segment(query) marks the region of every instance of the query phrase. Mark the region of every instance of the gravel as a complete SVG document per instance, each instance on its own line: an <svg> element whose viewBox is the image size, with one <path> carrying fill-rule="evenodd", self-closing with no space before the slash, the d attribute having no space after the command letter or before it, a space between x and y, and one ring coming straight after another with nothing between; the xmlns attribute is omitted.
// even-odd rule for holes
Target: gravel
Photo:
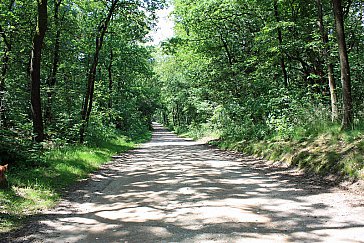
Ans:
<svg viewBox="0 0 364 243"><path fill-rule="evenodd" d="M364 242L364 197L361 189L343 190L336 183L303 173L297 169L271 164L263 160L228 151L223 151L198 142L179 138L159 125L154 123L155 130L151 141L130 152L116 156L88 179L70 189L57 207L32 218L18 231L0 235L0 242L149 242ZM359 188L363 182L358 182Z"/></svg>

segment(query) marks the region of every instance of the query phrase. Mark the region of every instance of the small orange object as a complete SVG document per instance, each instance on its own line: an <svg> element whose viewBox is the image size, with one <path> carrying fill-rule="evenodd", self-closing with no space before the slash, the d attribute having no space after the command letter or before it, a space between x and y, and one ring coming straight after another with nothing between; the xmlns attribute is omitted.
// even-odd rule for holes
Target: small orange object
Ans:
<svg viewBox="0 0 364 243"><path fill-rule="evenodd" d="M3 172L7 171L8 165L7 163L6 165L2 166L0 164L0 173L3 174Z"/></svg>
<svg viewBox="0 0 364 243"><path fill-rule="evenodd" d="M3 166L0 165L0 188L6 188L8 187L8 183L6 178L5 173L6 172L8 168L8 164L7 164Z"/></svg>

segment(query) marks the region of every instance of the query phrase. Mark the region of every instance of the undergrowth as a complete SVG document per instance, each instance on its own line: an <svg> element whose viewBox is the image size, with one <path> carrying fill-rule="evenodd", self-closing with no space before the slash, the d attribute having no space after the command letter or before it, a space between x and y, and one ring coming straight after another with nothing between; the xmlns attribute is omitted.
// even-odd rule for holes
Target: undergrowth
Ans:
<svg viewBox="0 0 364 243"><path fill-rule="evenodd" d="M44 152L39 159L40 163L34 163L30 166L25 163L24 164L18 163L9 169L7 176L10 186L8 190L0 190L0 232L6 232L20 226L23 221L27 216L36 214L40 211L54 206L62 195L66 188L75 183L79 180L85 178L93 171L97 170L99 166L111 160L111 156L115 154L124 152L135 147L137 143L148 140L151 136L150 132L145 131L131 137L114 133L106 137L96 138L89 137L86 145L67 145L50 149Z"/></svg>
<svg viewBox="0 0 364 243"><path fill-rule="evenodd" d="M334 175L342 179L348 179L353 180L360 179L364 179L364 136L363 131L359 130L346 131L342 131L338 125L334 125L329 129L310 133L306 131L303 133L300 128L292 137L285 138L280 136L273 136L267 139L261 140L245 140L241 141L225 140L221 140L210 142L222 148L236 150L244 153L261 157L273 161L281 161L293 166L297 166L301 169L325 176L330 175Z"/></svg>
<svg viewBox="0 0 364 243"><path fill-rule="evenodd" d="M218 126L211 124L205 124L198 126L191 126L186 129L179 129L177 132L183 131L182 136L198 139L205 137L209 138L210 144L216 145L223 149L227 149L239 151L243 153L260 157L273 161L280 161L292 166L296 166L304 170L325 176L334 174L336 178L353 180L364 179L364 124L356 123L354 128L347 131L343 131L338 123L332 123L325 115L319 114L313 114L309 117L314 117L308 122L300 122L299 125L289 127L289 129L277 129L273 126L273 131L264 131L263 126L257 128L247 127L231 123L226 126ZM254 129L258 133L266 135L256 137L253 133L245 131Z"/></svg>

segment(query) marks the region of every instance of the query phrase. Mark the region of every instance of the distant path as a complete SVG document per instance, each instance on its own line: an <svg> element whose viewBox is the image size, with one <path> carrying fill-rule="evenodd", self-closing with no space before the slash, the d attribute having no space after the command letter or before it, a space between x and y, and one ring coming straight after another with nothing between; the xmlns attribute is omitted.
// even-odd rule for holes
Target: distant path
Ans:
<svg viewBox="0 0 364 243"><path fill-rule="evenodd" d="M196 142L179 138L159 125L154 123L155 130L152 141L129 153L118 156L88 180L82 183L55 209L35 220L15 235L8 236L3 242L158 242L339 242L364 242L364 198L335 189L330 189L329 185L319 186L319 182L312 181L296 171L270 167L260 160L214 149Z"/></svg>

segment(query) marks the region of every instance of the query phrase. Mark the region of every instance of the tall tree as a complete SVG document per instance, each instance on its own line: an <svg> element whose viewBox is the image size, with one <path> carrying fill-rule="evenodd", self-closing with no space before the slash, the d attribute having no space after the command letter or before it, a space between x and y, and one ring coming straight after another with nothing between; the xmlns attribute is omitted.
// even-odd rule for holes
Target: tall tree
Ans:
<svg viewBox="0 0 364 243"><path fill-rule="evenodd" d="M323 18L323 9L321 0L316 0L317 8L318 12L317 25L318 25L324 47L323 48L323 53L325 57L327 64L328 80L330 93L331 101L331 116L332 122L337 121L338 119L337 94L336 96L336 83L334 77L334 68L332 63L330 59L330 50L328 46L329 42L328 34L326 30L325 30Z"/></svg>
<svg viewBox="0 0 364 243"><path fill-rule="evenodd" d="M37 23L35 31L33 38L31 56L30 66L31 90L31 106L33 122L33 130L35 134L35 141L39 142L43 141L44 137L44 130L42 114L41 101L40 89L41 79L41 59L42 47L44 38L47 28L47 17L48 19L47 10L47 0L38 0L37 2L38 10Z"/></svg>
<svg viewBox="0 0 364 243"><path fill-rule="evenodd" d="M54 0L54 20L56 31L55 42L54 44L53 57L51 74L48 78L47 81L48 88L47 97L47 103L45 113L45 118L46 122L51 123L52 119L52 104L53 99L54 87L56 83L57 74L59 66L60 60L60 47L61 29L59 16L59 12L62 1L63 0Z"/></svg>
<svg viewBox="0 0 364 243"><path fill-rule="evenodd" d="M279 45L280 59L280 64L282 71L284 80L284 84L287 88L288 86L288 77L287 73L286 68L284 57L282 49L283 38L282 37L282 31L280 25L279 27L280 22L280 18L278 6L278 0L274 0L274 12L278 27L277 28L277 36Z"/></svg>
<svg viewBox="0 0 364 243"><path fill-rule="evenodd" d="M88 73L87 86L82 109L81 116L82 122L80 130L80 142L83 143L84 141L84 133L87 126L92 109L93 102L94 88L96 76L97 67L99 62L99 56L104 40L105 35L110 21L117 7L119 0L113 0L109 9L106 17L102 20L97 29L97 34L95 42L95 50L92 61L91 66Z"/></svg>
<svg viewBox="0 0 364 243"><path fill-rule="evenodd" d="M6 89L5 80L9 65L9 57L11 49L11 43L3 30L1 24L0 26L0 30L1 36L5 44L3 55L1 60L2 62L0 76L0 127L4 126L5 128L6 124L5 105L5 95Z"/></svg>
<svg viewBox="0 0 364 243"><path fill-rule="evenodd" d="M109 82L108 89L109 95L108 108L111 109L112 107L112 102L113 84L113 77L112 73L113 63L113 57L114 57L112 48L110 48L110 54L109 59L110 57L109 63L107 67L108 73L108 78Z"/></svg>
<svg viewBox="0 0 364 243"><path fill-rule="evenodd" d="M341 71L342 91L343 101L343 110L342 129L347 129L351 128L353 121L353 111L351 89L350 69L348 55L346 44L344 25L342 4L341 0L332 0L337 35L337 39L339 50L340 61Z"/></svg>
<svg viewBox="0 0 364 243"><path fill-rule="evenodd" d="M5 112L6 112L5 103L4 99L5 99L6 86L5 82L7 73L9 68L10 53L12 48L11 38L10 33L8 36L6 33L1 24L0 25L0 35L4 43L3 55L2 56L2 62L0 74L0 127L2 126L6 127L7 122ZM15 0L11 0L8 6L9 13L10 12L11 12L15 2Z"/></svg>

